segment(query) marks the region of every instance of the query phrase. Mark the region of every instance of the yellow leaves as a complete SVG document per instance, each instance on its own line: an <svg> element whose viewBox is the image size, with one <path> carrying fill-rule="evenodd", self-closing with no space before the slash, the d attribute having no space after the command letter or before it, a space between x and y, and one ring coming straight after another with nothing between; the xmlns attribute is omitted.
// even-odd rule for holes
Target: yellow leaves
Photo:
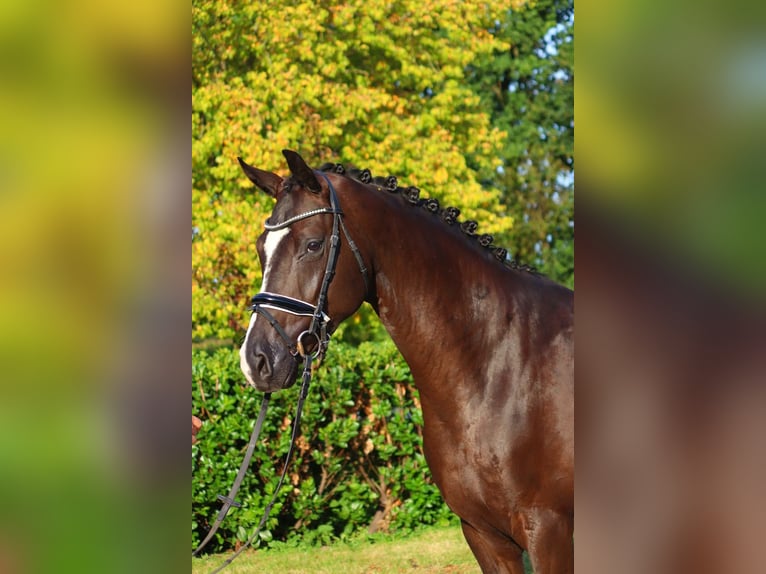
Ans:
<svg viewBox="0 0 766 574"><path fill-rule="evenodd" d="M449 174L447 170L443 167L439 167L434 171L433 176L433 180L436 185L441 186L447 183L449 179Z"/></svg>
<svg viewBox="0 0 766 574"><path fill-rule="evenodd" d="M404 185L419 185L425 194L462 208L465 215L481 221L483 231L507 229L511 222L491 216L497 193L482 189L467 162L484 170L495 167L503 136L479 109L478 97L464 84L463 69L479 56L503 47L486 29L507 10L498 3L439 0L412 1L355 0L323 9L313 2L281 0L255 5L223 0L194 4L195 52L195 78L201 79L193 91L193 224L200 230L193 242L194 336L234 335L231 325L247 323L243 308L248 296L257 291L260 275L254 245L272 201L256 192L239 172L236 155L261 168L284 174L283 148L298 149L313 165L332 160L369 168L377 175L396 174Z"/></svg>

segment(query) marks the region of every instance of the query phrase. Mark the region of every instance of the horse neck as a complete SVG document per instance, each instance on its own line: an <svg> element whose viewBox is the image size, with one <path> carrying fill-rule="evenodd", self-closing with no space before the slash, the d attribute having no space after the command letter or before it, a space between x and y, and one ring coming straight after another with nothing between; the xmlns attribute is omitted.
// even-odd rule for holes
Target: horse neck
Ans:
<svg viewBox="0 0 766 574"><path fill-rule="evenodd" d="M369 300L408 364L422 395L432 381L440 377L440 370L447 367L434 359L449 354L454 358L449 367L455 376L460 364L476 364L476 361L461 361L459 356L491 346L490 338L500 336L486 325L487 308L502 314L505 302L503 295L507 286L501 285L506 270L436 216L417 208L403 204L397 197L373 196L365 210L367 223L364 233L372 261L374 276L374 294Z"/></svg>

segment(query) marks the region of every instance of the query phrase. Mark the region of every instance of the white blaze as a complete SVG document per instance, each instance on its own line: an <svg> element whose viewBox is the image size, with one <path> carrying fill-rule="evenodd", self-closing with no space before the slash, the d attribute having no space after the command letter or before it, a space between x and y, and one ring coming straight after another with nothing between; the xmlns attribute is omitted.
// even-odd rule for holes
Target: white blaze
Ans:
<svg viewBox="0 0 766 574"><path fill-rule="evenodd" d="M289 227L280 230L267 232L264 248L265 254L265 267L263 273L261 291L266 291L269 274L273 266L274 259L274 255L282 241L289 233ZM247 360L246 354L249 338L257 317L257 313L253 312L249 324L245 339L240 349L240 366L248 381L252 385L254 384L251 370Z"/></svg>

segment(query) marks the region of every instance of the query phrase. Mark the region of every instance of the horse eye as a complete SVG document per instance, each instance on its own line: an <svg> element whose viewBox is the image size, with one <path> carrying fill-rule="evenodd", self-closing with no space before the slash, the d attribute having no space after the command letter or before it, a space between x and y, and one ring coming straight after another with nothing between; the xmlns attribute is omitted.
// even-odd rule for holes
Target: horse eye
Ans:
<svg viewBox="0 0 766 574"><path fill-rule="evenodd" d="M318 240L312 240L308 242L307 247L307 251L310 252L316 252L320 250L322 246L322 242Z"/></svg>

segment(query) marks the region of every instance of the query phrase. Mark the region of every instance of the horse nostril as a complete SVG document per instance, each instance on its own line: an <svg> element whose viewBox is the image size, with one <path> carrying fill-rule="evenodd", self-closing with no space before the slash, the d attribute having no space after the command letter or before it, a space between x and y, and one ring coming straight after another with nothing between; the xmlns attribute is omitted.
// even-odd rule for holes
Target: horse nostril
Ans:
<svg viewBox="0 0 766 574"><path fill-rule="evenodd" d="M272 370L270 362L267 357L264 353L259 352L255 354L255 369L259 376L262 380L266 380L270 379L272 374Z"/></svg>

